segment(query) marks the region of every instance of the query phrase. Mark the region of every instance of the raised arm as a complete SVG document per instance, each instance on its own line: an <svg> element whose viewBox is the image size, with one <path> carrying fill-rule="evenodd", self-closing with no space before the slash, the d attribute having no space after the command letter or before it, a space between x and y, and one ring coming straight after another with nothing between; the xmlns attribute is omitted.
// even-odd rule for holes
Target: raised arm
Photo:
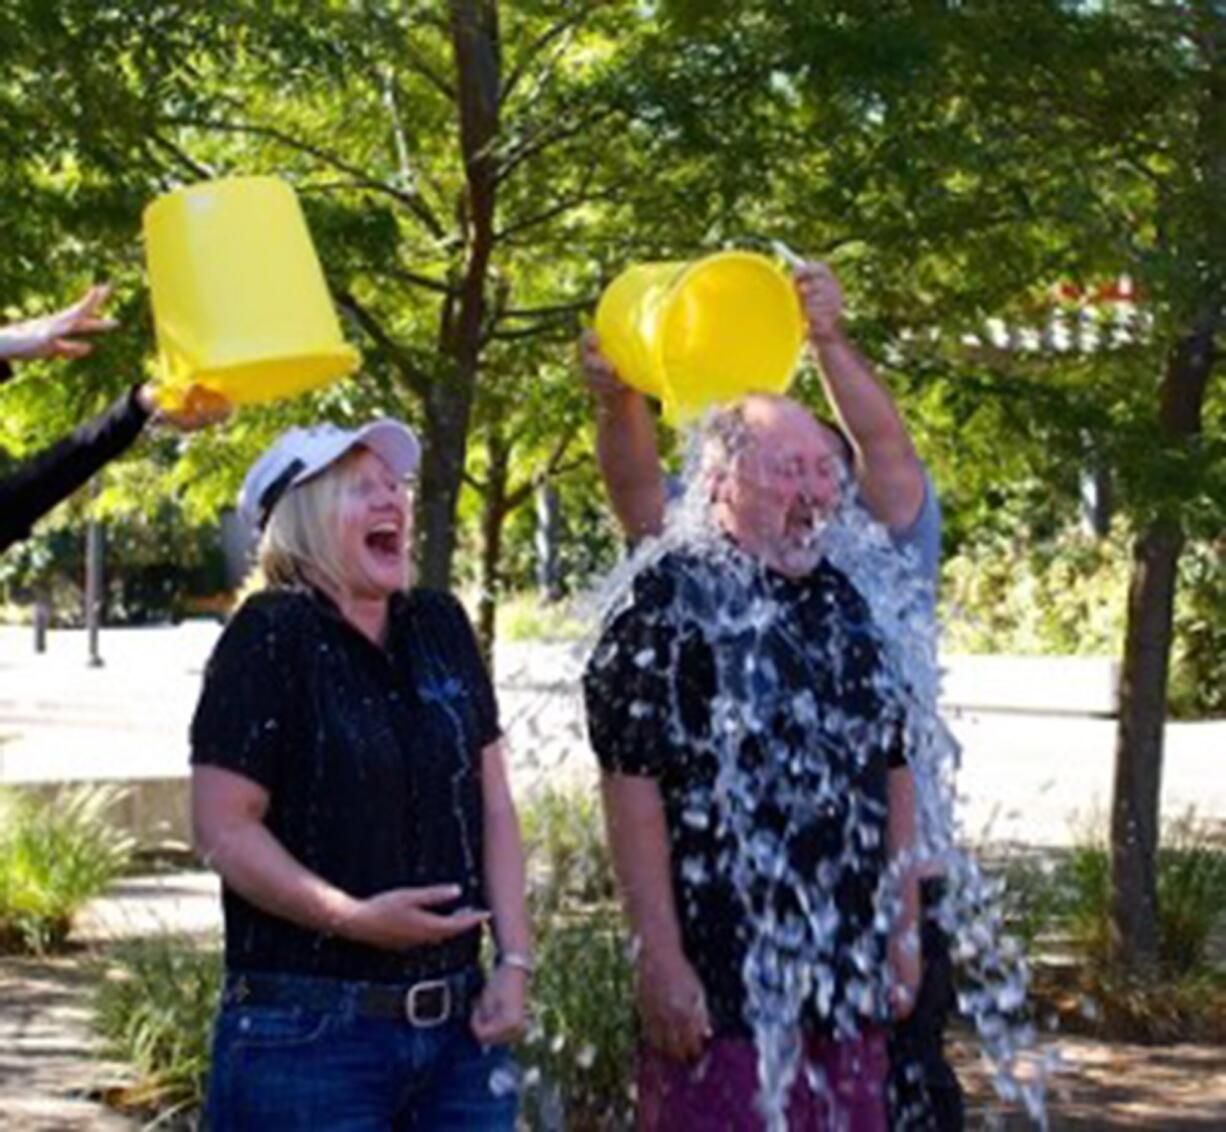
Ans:
<svg viewBox="0 0 1226 1132"><path fill-rule="evenodd" d="M826 396L855 450L855 475L862 500L872 515L892 530L905 530L915 520L924 498L923 471L908 431L889 392L876 377L872 367L848 338L843 325L843 295L837 279L826 264L808 262L796 269L795 279L808 324L808 339L817 359Z"/></svg>
<svg viewBox="0 0 1226 1132"><path fill-rule="evenodd" d="M595 399L596 439L597 460L613 511L627 538L633 541L659 533L663 527L664 487L656 439L655 425L643 394L621 382L611 364L602 354L594 331L583 334L580 345L580 360L585 380Z"/></svg>

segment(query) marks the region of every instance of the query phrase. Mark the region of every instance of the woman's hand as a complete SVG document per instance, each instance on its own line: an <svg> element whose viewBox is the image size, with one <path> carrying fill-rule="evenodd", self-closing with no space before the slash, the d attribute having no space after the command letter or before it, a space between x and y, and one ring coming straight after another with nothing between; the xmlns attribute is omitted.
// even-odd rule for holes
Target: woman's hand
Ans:
<svg viewBox="0 0 1226 1132"><path fill-rule="evenodd" d="M522 1035L525 1025L525 1008L527 973L519 968L500 965L494 969L474 1008L470 1023L473 1034L484 1045L503 1044L512 1042Z"/></svg>
<svg viewBox="0 0 1226 1132"><path fill-rule="evenodd" d="M173 408L163 407L159 402L158 386L148 381L137 390L137 400L144 409L156 422L165 424L184 432L193 432L221 422L228 418L232 410L230 403L219 393L198 385L191 386L179 405Z"/></svg>
<svg viewBox="0 0 1226 1132"><path fill-rule="evenodd" d="M456 885L392 889L353 903L338 919L335 932L352 940L388 950L397 950L443 942L485 924L490 918L489 911L461 910L445 915L430 911L429 907L454 901L461 893Z"/></svg>
<svg viewBox="0 0 1226 1132"><path fill-rule="evenodd" d="M0 359L79 358L92 352L92 342L81 341L81 337L111 330L118 324L112 319L100 316L98 312L110 296L111 288L107 285L92 286L75 304L49 315L0 327Z"/></svg>

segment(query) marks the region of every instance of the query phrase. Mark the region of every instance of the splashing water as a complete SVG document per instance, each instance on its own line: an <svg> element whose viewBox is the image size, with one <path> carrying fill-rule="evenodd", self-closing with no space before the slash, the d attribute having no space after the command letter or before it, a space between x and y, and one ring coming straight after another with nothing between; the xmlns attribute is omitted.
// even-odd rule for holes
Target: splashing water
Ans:
<svg viewBox="0 0 1226 1132"><path fill-rule="evenodd" d="M957 845L953 787L959 748L937 713L939 682L934 595L913 561L857 503L847 483L838 509L809 533L824 583L814 601L737 549L716 526L699 481L697 441L687 461L688 491L671 507L663 535L645 544L612 574L596 599L602 622L609 623L662 586L665 598L647 605L645 631L626 641L604 638L591 663L618 675L674 676L697 638L706 647L711 679L709 717L699 720L675 695L631 700L626 718L666 731L673 748L697 752L713 773L692 776L678 805L672 847L678 910L699 920L728 896L743 936L737 953L740 1000L724 1006L749 1022L758 1053L759 1110L771 1132L787 1127L788 1098L800 1074L838 1116L838 1100L824 1075L804 1065L802 1032L814 1030L842 1043L885 1023L897 981L887 960L891 925L901 913L904 873L943 874L945 895L933 915L948 938L960 976L960 1009L973 1020L1001 1098L1023 1103L1036 1123L1045 1127L1044 1096L1048 1065L1034 1054L1034 1029L1021 1019L1030 974L1020 948L1005 934L999 889ZM886 759L900 749L915 778L917 828L913 849L887 861ZM896 1112L895 1128L928 1127L923 1102ZM821 613L807 622L792 615L797 601L807 601Z"/></svg>

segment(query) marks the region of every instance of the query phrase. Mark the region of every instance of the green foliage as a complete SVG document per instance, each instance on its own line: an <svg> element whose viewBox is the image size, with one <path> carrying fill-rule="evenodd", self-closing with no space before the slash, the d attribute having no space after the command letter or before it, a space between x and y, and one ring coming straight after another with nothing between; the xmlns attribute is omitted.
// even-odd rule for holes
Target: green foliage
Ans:
<svg viewBox="0 0 1226 1132"><path fill-rule="evenodd" d="M1219 831L1216 837L1211 836L1206 826L1189 814L1166 827L1158 855L1159 953L1166 966L1175 973L1194 972L1205 963L1211 939L1218 928L1226 924L1226 840Z"/></svg>
<svg viewBox="0 0 1226 1132"><path fill-rule="evenodd" d="M1215 542L1201 542L1189 546L1181 559L1175 611L1175 641L1170 692L1170 705L1173 715L1185 717L1226 717L1226 546L1219 540Z"/></svg>
<svg viewBox="0 0 1226 1132"><path fill-rule="evenodd" d="M1014 855L1001 867L1006 883L1006 904L1011 922L1032 949L1049 933L1067 936L1080 959L1096 972L1110 972L1111 859L1106 837L1090 829L1064 854L1048 857ZM1216 932L1226 927L1226 842L1220 829L1190 813L1164 823L1157 865L1159 952L1163 977L1172 981L1200 976L1219 963L1210 948Z"/></svg>
<svg viewBox="0 0 1226 1132"><path fill-rule="evenodd" d="M502 599L498 607L498 639L511 641L556 640L581 640L591 629L575 616L573 609L566 602L547 602L534 592L521 592Z"/></svg>
<svg viewBox="0 0 1226 1132"><path fill-rule="evenodd" d="M107 1054L128 1063L136 1072L136 1082L124 1090L122 1105L162 1110L199 1107L203 1099L208 1070L211 1031L219 999L223 968L220 953L181 936L155 936L121 945L100 960L98 985L93 1004L93 1027L105 1042Z"/></svg>
<svg viewBox="0 0 1226 1132"><path fill-rule="evenodd" d="M951 651L1101 655L1118 653L1122 638L1129 566L1127 545L1121 536L1106 542L1071 530L1041 544L1006 537L990 538L968 545L962 553L946 561L943 573L945 644Z"/></svg>
<svg viewBox="0 0 1226 1132"><path fill-rule="evenodd" d="M16 949L41 952L62 946L67 940L75 914L92 898L101 894L128 866L134 847L132 840L109 824L108 811L122 798L123 790L108 786L86 786L64 791L52 801L37 801L9 787L0 793L0 950Z"/></svg>
<svg viewBox="0 0 1226 1132"><path fill-rule="evenodd" d="M1132 559L1130 529L1119 522L1113 534L1104 540L1067 527L1044 539L991 533L965 543L960 553L946 560L943 571L944 646L953 652L1077 655L1118 655L1122 644ZM1226 561L1214 541L1191 542L1181 559L1174 614L1175 638L1169 690L1170 713L1183 718L1217 717L1226 713Z"/></svg>
<svg viewBox="0 0 1226 1132"><path fill-rule="evenodd" d="M615 897L598 796L573 788L545 788L524 807L522 821L530 865L529 903L537 935L538 970L533 982L533 1025L520 1051L530 1084L523 1097L530 1126L560 1126L588 1130L631 1128L634 1097L628 1092L635 1045L633 969L627 936Z"/></svg>
<svg viewBox="0 0 1226 1132"><path fill-rule="evenodd" d="M558 1126L593 1132L633 1127L632 1067L635 1059L634 978L626 937L617 908L606 903L569 917L552 919L539 936L538 971L532 988L535 1023L519 1053L528 1075L523 1107L530 1127Z"/></svg>
<svg viewBox="0 0 1226 1132"><path fill-rule="evenodd" d="M521 820L530 871L529 893L534 921L548 921L565 912L611 902L614 898L612 873L598 796L573 787L563 788L547 786L534 795L523 809Z"/></svg>

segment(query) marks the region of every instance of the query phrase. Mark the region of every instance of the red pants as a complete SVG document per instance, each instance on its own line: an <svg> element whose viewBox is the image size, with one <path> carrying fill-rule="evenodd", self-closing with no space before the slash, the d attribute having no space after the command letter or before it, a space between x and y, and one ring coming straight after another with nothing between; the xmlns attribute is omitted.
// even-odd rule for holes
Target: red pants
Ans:
<svg viewBox="0 0 1226 1132"><path fill-rule="evenodd" d="M637 1132L759 1132L766 1126L756 1104L760 1089L756 1048L750 1039L727 1037L713 1039L697 1064L680 1064L645 1044L639 1053ZM795 1132L887 1132L886 1082L888 1059L884 1033L870 1029L853 1041L840 1043L814 1038L806 1038L804 1058L791 1089L787 1105L788 1129Z"/></svg>

